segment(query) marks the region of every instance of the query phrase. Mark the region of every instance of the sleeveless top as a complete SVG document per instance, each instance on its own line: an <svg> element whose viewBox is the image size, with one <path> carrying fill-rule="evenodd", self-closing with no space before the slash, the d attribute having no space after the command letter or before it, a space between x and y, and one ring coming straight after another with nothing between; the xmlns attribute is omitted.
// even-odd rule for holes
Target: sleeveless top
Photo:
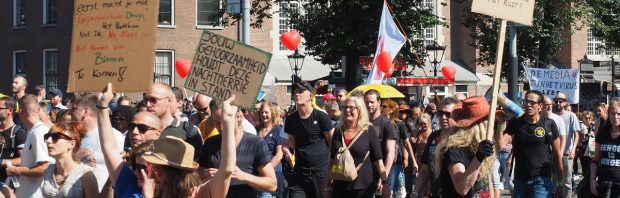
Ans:
<svg viewBox="0 0 620 198"><path fill-rule="evenodd" d="M60 187L56 182L54 178L55 164L50 164L48 168L45 171L43 177L42 193L44 198L54 198L58 197L69 198L77 198L84 197L83 183L81 179L85 172L93 171L90 166L79 163L71 170L69 174L65 179L64 183Z"/></svg>

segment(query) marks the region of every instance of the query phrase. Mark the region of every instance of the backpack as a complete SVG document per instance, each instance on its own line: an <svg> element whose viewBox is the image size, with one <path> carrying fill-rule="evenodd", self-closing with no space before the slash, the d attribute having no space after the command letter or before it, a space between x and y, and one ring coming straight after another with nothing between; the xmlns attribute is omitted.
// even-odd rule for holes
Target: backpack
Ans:
<svg viewBox="0 0 620 198"><path fill-rule="evenodd" d="M355 142L361 134L367 131L362 131L355 136L347 147L344 141L344 135L345 134L341 133L342 139L341 137L342 145L337 151L331 168L332 176L333 180L348 181L354 181L358 175L358 171L364 163L368 157L369 153L368 150L364 158L360 164L356 166L353 158L349 150L349 149Z"/></svg>

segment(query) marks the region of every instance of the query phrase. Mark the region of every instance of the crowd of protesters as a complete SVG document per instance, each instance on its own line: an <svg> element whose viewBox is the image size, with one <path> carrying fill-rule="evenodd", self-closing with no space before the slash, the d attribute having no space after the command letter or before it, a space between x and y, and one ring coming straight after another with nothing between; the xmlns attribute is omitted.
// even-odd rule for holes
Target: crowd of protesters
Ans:
<svg viewBox="0 0 620 198"><path fill-rule="evenodd" d="M508 189L513 197L594 197L620 197L620 160L615 157L620 155L620 98L598 105L591 111L572 113L565 94L559 93L552 99L537 91L527 91L521 102L524 113L521 117L507 110L497 110L494 130L487 129L490 108L486 98L457 96L437 98L427 105L409 104L401 99L383 98L378 90L348 93L344 88L331 90L335 98L326 100L320 106L315 103L316 90L321 84L313 85L303 81L294 84L293 105L286 106L270 101L260 101L252 108L243 109L232 106L235 97L222 101L198 94L186 96L182 89L155 82L149 92L143 93L142 100L134 101L130 97L118 95L110 84L101 92L67 96L57 89L46 91L44 86L36 86L33 94L26 94L27 78L17 75L12 84L13 96L0 96L0 192L3 197L325 197L500 197L501 190Z"/></svg>

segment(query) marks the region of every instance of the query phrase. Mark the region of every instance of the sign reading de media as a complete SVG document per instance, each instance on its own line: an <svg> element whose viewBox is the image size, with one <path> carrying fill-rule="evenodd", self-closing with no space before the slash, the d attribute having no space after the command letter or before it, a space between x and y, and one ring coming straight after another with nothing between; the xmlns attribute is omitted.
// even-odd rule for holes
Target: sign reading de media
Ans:
<svg viewBox="0 0 620 198"><path fill-rule="evenodd" d="M554 99L558 92L564 93L567 97L567 99L570 104L574 104L579 103L579 85L580 73L578 69L548 69L530 68L526 68L526 74L529 84L531 90L537 90L542 92L546 96Z"/></svg>
<svg viewBox="0 0 620 198"><path fill-rule="evenodd" d="M535 0L473 0L472 5L472 12L480 13L483 14L522 24L523 25L532 26L533 13L535 5Z"/></svg>
<svg viewBox="0 0 620 198"><path fill-rule="evenodd" d="M268 68L272 54L237 41L205 30L202 35L197 47L190 72L185 81L185 88L198 92L217 99L226 99L233 94L236 96L235 104L244 107L252 108Z"/></svg>
<svg viewBox="0 0 620 198"><path fill-rule="evenodd" d="M116 91L127 92L137 92L148 91L153 81L153 64L155 52L155 41L159 1L139 0L75 0L74 10L70 65L69 69L68 92L83 92L100 91L101 87L105 87L111 81Z"/></svg>

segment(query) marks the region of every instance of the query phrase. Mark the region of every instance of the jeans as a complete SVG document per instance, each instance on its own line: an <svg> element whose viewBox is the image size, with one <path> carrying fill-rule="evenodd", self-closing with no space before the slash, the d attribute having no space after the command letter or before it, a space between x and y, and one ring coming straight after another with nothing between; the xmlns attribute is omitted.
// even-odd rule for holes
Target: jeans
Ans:
<svg viewBox="0 0 620 198"><path fill-rule="evenodd" d="M289 183L289 187L288 189L289 193L288 197L297 198L303 198L307 197L316 198L323 198L324 196L323 187L325 186L327 170L301 170L297 168L294 171L293 180Z"/></svg>
<svg viewBox="0 0 620 198"><path fill-rule="evenodd" d="M257 197L260 198L271 198L273 197L271 193L267 192L259 192Z"/></svg>
<svg viewBox="0 0 620 198"><path fill-rule="evenodd" d="M391 193L392 197L397 197L399 196L395 193L397 192L405 185L404 176L402 165L396 165L396 164L391 167L390 174L390 178L389 176L391 188Z"/></svg>
<svg viewBox="0 0 620 198"><path fill-rule="evenodd" d="M538 177L533 179L525 180L513 180L514 186L514 198L528 198L532 197L541 198L551 198L552 183L549 177Z"/></svg>
<svg viewBox="0 0 620 198"><path fill-rule="evenodd" d="M416 176L417 173L413 171L412 159L411 161L410 159L410 165L404 170L405 180L405 188L407 193L406 197L410 197L410 195L413 190L413 185L415 184ZM421 167L421 164L420 165Z"/></svg>
<svg viewBox="0 0 620 198"><path fill-rule="evenodd" d="M573 181L572 183L573 178L572 173L573 169L573 165L572 160L568 159L568 156L566 155L561 159L563 160L564 174L562 178L562 180L564 184L564 197L566 197L570 198L572 193L572 189Z"/></svg>
<svg viewBox="0 0 620 198"><path fill-rule="evenodd" d="M508 184L510 180L510 167L507 166L507 164L508 158L510 154L509 152L501 151L497 154L497 159L499 162L499 166L500 182L502 182L502 186L504 190L505 189L507 188L511 185Z"/></svg>

